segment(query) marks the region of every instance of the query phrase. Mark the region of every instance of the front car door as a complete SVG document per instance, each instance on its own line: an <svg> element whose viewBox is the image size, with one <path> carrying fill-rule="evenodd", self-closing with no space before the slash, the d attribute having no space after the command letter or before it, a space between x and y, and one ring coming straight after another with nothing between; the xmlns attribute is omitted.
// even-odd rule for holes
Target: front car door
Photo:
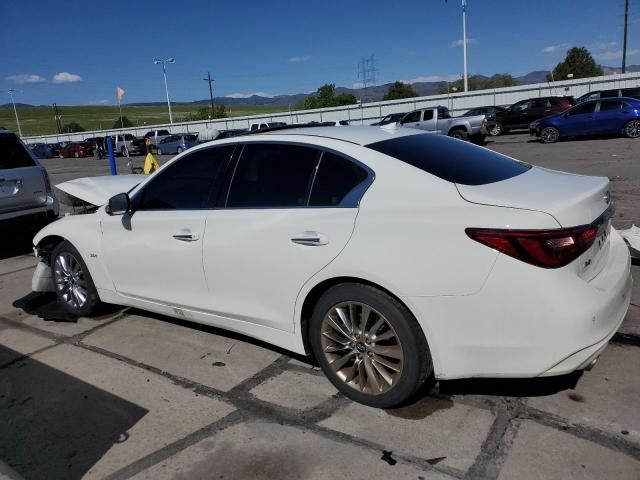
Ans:
<svg viewBox="0 0 640 480"><path fill-rule="evenodd" d="M420 128L421 119L421 115L422 111L418 110L409 113L404 116L400 122L403 127L412 128Z"/></svg>
<svg viewBox="0 0 640 480"><path fill-rule="evenodd" d="M149 302L176 307L199 307L207 293L206 283L202 266L202 249L205 233L205 222L210 209L214 204L234 147L223 147L199 149L160 170L135 192L132 198L134 212L119 216L106 216L102 221L102 250L109 273L119 294L138 302Z"/></svg>
<svg viewBox="0 0 640 480"><path fill-rule="evenodd" d="M531 122L528 120L529 116L529 111L532 101L524 100L515 104L506 112L504 117L506 121L505 127L512 128L522 127L522 125L526 125Z"/></svg>
<svg viewBox="0 0 640 480"><path fill-rule="evenodd" d="M251 142L245 145L235 167L224 209L210 211L207 220L204 247L204 266L209 289L207 313L223 319L247 322L278 331L292 332L294 328L293 318L296 298L306 281L337 257L348 241L353 231L360 198L373 179L373 172L357 162L331 152L300 144Z"/></svg>

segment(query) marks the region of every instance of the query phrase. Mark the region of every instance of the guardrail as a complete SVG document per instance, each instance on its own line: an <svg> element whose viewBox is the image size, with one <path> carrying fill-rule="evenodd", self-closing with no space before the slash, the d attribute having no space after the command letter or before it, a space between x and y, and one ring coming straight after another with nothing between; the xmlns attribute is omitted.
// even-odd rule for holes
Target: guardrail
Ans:
<svg viewBox="0 0 640 480"><path fill-rule="evenodd" d="M290 111L277 113L201 121L154 125L121 129L99 130L87 132L24 137L26 143L78 141L91 137L131 133L137 136L156 129L166 129L174 133L194 133L211 128L222 130L248 128L253 123L275 122L298 123L348 120L351 124L367 124L377 120L391 113L405 112L430 106L446 105L452 113L461 113L471 108L489 105L505 106L527 98L552 95L570 95L578 97L591 91L615 88L628 88L640 86L640 72L634 72L581 79L542 83L468 92L461 92L412 98L312 110Z"/></svg>

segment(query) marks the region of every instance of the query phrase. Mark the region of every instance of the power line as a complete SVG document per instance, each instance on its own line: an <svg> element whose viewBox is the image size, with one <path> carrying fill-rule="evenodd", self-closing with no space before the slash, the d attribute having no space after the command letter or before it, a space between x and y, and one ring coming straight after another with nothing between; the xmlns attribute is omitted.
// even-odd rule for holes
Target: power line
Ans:
<svg viewBox="0 0 640 480"><path fill-rule="evenodd" d="M626 73L626 62L627 40L628 18L628 7L629 1L625 0L624 21L623 47L622 58L622 64L621 73Z"/></svg>
<svg viewBox="0 0 640 480"><path fill-rule="evenodd" d="M371 55L370 57L362 57L358 64L358 77L362 84L362 88L366 89L367 88L375 85L376 81L376 72L377 72L375 56Z"/></svg>
<svg viewBox="0 0 640 480"><path fill-rule="evenodd" d="M214 101L212 84L213 84L215 80L211 77L211 74L212 73L208 72L208 77L203 79L203 80L208 82L210 95L211 111L212 116L214 112Z"/></svg>

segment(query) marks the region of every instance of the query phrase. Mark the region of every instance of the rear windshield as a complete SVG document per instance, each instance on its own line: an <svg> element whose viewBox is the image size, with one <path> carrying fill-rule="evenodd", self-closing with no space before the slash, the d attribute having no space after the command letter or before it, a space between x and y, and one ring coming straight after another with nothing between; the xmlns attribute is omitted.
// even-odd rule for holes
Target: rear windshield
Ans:
<svg viewBox="0 0 640 480"><path fill-rule="evenodd" d="M482 185L508 179L524 173L532 167L528 164L511 159L503 155L470 143L431 134L415 134L382 141L367 145L367 147L407 163L447 181L467 185Z"/></svg>
<svg viewBox="0 0 640 480"><path fill-rule="evenodd" d="M35 163L28 151L14 135L8 135L4 134L0 136L0 170L35 166Z"/></svg>

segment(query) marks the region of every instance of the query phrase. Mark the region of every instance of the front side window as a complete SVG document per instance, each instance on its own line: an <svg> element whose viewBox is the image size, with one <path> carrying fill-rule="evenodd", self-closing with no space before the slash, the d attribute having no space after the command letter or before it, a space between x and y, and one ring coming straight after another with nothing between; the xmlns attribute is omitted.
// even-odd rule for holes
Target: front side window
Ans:
<svg viewBox="0 0 640 480"><path fill-rule="evenodd" d="M270 144L250 143L245 145L241 157L238 162L234 173L228 196L227 207L236 208L292 208L305 206L309 189L320 151L313 148L302 146L286 144Z"/></svg>
<svg viewBox="0 0 640 480"><path fill-rule="evenodd" d="M525 111L529 108L529 101L524 101L522 102L517 103L512 107L512 111L516 112L520 112Z"/></svg>
<svg viewBox="0 0 640 480"><path fill-rule="evenodd" d="M420 111L415 111L409 113L403 118L402 123L410 123L419 122L420 120Z"/></svg>
<svg viewBox="0 0 640 480"><path fill-rule="evenodd" d="M225 169L234 151L234 145L226 145L221 147L204 149L191 153L157 173L143 189L139 195L138 210L165 210L198 209L212 208L215 203Z"/></svg>
<svg viewBox="0 0 640 480"><path fill-rule="evenodd" d="M438 119L447 119L451 118L451 116L448 109L446 108L439 108L438 111Z"/></svg>
<svg viewBox="0 0 640 480"><path fill-rule="evenodd" d="M425 110L423 116L423 120L425 121L432 120L433 118L433 110Z"/></svg>
<svg viewBox="0 0 640 480"><path fill-rule="evenodd" d="M35 166L35 162L26 149L15 135L7 134L0 134L0 170Z"/></svg>
<svg viewBox="0 0 640 480"><path fill-rule="evenodd" d="M321 158L319 166L314 180L309 202L309 206L339 206L348 204L348 206L356 206L357 202L359 198L351 198L352 194L357 194L357 187L361 185L368 177L368 173L364 168L349 160L335 154L328 152L324 152Z"/></svg>

